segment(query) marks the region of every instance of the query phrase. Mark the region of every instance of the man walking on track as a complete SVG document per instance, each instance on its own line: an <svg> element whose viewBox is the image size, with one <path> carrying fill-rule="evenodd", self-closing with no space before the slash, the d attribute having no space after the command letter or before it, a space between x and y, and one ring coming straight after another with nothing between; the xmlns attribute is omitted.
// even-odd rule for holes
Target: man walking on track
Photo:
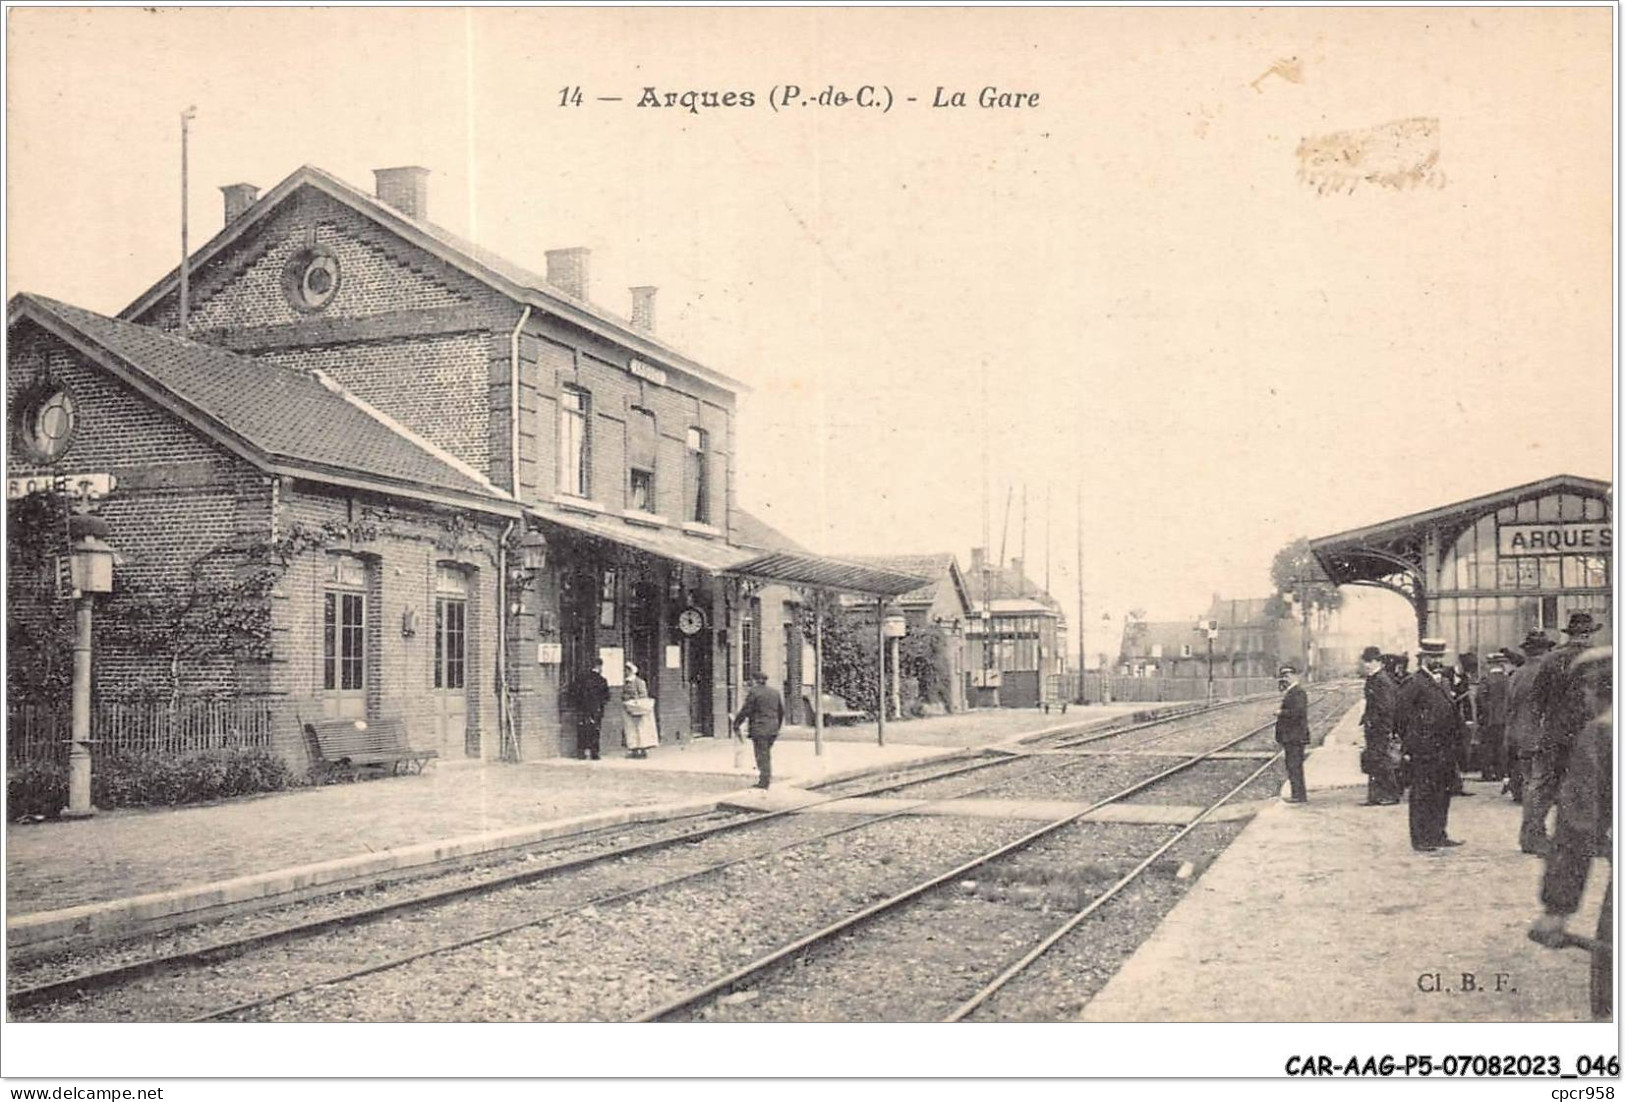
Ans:
<svg viewBox="0 0 1625 1102"><path fill-rule="evenodd" d="M1398 781L1394 737L1394 718L1399 689L1386 667L1381 649L1370 645L1362 652L1362 664L1366 677L1364 693L1365 706L1361 722L1364 730L1365 747L1361 755L1362 771L1368 775L1368 806L1376 806L1398 804L1402 789Z"/></svg>
<svg viewBox="0 0 1625 1102"><path fill-rule="evenodd" d="M1447 837L1446 830L1450 800L1455 786L1462 724L1455 700L1442 683L1443 657L1448 645L1443 639L1430 638L1420 641L1418 672L1407 681L1399 697L1396 712L1396 726L1410 773L1409 823L1412 848L1422 853L1462 844Z"/></svg>
<svg viewBox="0 0 1625 1102"><path fill-rule="evenodd" d="M1276 741L1283 747L1291 794L1284 801L1288 803L1299 804L1308 802L1304 772L1304 760L1309 737L1307 717L1308 705L1306 692L1302 686L1300 673L1294 666L1281 666L1280 675L1288 682L1278 714L1275 732Z"/></svg>
<svg viewBox="0 0 1625 1102"><path fill-rule="evenodd" d="M739 713L734 718L733 727L736 732L748 720L748 737L752 740L759 778L756 788L769 789L771 778L771 756L773 744L779 734L785 715L784 701L778 690L769 685L766 673L757 671Z"/></svg>

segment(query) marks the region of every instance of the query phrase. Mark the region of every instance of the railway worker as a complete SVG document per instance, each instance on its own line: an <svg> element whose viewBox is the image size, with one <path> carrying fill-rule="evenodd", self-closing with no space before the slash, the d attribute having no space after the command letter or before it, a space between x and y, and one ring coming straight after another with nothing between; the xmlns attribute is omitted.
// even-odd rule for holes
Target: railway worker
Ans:
<svg viewBox="0 0 1625 1102"><path fill-rule="evenodd" d="M1450 688L1462 721L1457 760L1458 769L1453 796L1472 796L1465 788L1464 775L1475 766L1476 752L1479 736L1478 692L1478 656L1470 651L1459 655L1457 664L1448 670L1450 677Z"/></svg>
<svg viewBox="0 0 1625 1102"><path fill-rule="evenodd" d="M747 733L752 742L759 778L756 788L769 789L771 778L771 757L773 744L778 736L785 717L785 706L779 691L770 685L766 673L758 670L754 675L739 713L734 718L732 726L736 732L748 721Z"/></svg>
<svg viewBox="0 0 1625 1102"><path fill-rule="evenodd" d="M573 689L574 704L576 711L578 753L582 759L599 760L602 721L609 698L609 686L602 674L603 660L599 657L593 661L591 668L578 679Z"/></svg>
<svg viewBox="0 0 1625 1102"><path fill-rule="evenodd" d="M1488 782L1502 781L1507 773L1507 749L1505 741L1507 699L1509 688L1508 659L1504 650L1496 650L1487 657L1488 671L1481 682L1480 692L1481 780Z"/></svg>
<svg viewBox="0 0 1625 1102"><path fill-rule="evenodd" d="M1593 857L1611 853L1612 805L1612 647L1590 648L1576 656L1569 668L1594 715L1573 741L1568 771L1560 791L1556 828L1545 866L1540 895L1544 910L1531 927L1530 937L1553 949L1567 945L1566 919L1577 910ZM1593 1020L1604 1021L1612 1018L1612 879L1610 875L1592 947L1590 997Z"/></svg>
<svg viewBox="0 0 1625 1102"><path fill-rule="evenodd" d="M1533 760L1533 771L1525 789L1524 816L1525 842L1533 843L1537 852L1547 848L1546 819L1558 795L1567 767L1574 740L1592 717L1583 689L1571 669L1578 656L1589 647L1589 641L1597 626L1589 612L1573 612L1562 632L1570 638L1548 654L1535 674L1532 689L1534 707L1540 717L1540 742Z"/></svg>
<svg viewBox="0 0 1625 1102"><path fill-rule="evenodd" d="M1417 671L1400 691L1396 712L1396 726L1410 774L1409 826L1412 849L1422 853L1462 844L1447 837L1446 830L1450 801L1456 781L1456 762L1460 744L1462 721L1454 700L1444 685L1444 655L1448 645L1444 639L1428 638L1420 642Z"/></svg>
<svg viewBox="0 0 1625 1102"><path fill-rule="evenodd" d="M1398 804L1402 790L1397 777L1397 747L1394 740L1394 721L1398 687L1387 670L1382 652L1376 646L1367 646L1361 654L1362 667L1366 677L1364 689L1365 706L1361 721L1365 744L1361 757L1361 770L1368 775L1368 807Z"/></svg>
<svg viewBox="0 0 1625 1102"><path fill-rule="evenodd" d="M1304 759L1309 738L1307 694L1301 683L1301 674L1294 665L1282 665L1279 676L1287 682L1275 725L1275 740L1283 747L1290 786L1290 796L1285 799L1285 803L1302 804L1307 802L1306 786L1304 772Z"/></svg>
<svg viewBox="0 0 1625 1102"><path fill-rule="evenodd" d="M1514 772L1512 791L1514 800L1524 805L1524 820L1520 830L1520 847L1525 853L1542 854L1547 850L1543 815L1539 825L1529 817L1529 786L1541 740L1541 718L1535 702L1533 686L1540 667L1553 644L1543 631L1531 630L1519 646L1526 659L1510 677L1508 698L1507 737L1513 754L1512 765Z"/></svg>

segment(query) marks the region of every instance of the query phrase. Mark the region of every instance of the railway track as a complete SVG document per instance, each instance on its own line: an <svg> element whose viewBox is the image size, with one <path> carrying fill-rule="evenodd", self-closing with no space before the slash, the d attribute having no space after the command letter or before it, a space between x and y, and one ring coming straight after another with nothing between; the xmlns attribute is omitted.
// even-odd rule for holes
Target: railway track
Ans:
<svg viewBox="0 0 1625 1102"><path fill-rule="evenodd" d="M474 899L653 854L683 849L742 829L785 820L793 811L744 815L579 856L483 878L444 889L415 893L338 915L263 930L253 935L127 962L14 990L7 999L13 1012L69 1002L80 1004L146 979L159 981L189 972L219 972L226 963L269 949L327 935L362 934L370 927ZM468 936L444 940L343 971L331 972L191 1016L195 1021L234 1017L320 987L343 983L434 956L450 953L597 908L608 906L722 872L729 868L894 821L908 810L868 816L765 848L758 848L677 875L594 893L539 912L530 908L522 919L490 926ZM850 784L833 786L827 800L880 795L993 769L998 779L957 794L963 797L1019 778L1074 769L1087 760L1061 761L1024 754L940 763L852 791ZM1094 732L1084 736L1038 740L1083 745L1162 727L1171 732L1192 719L1203 720L1205 712ZM1189 763L1159 772L1158 779L1187 768ZM1231 743L1254 736L1259 727Z"/></svg>
<svg viewBox="0 0 1625 1102"><path fill-rule="evenodd" d="M693 1020L696 1011L777 973L782 974L797 960L919 901L1081 822L1090 814L1134 796L1272 728L1273 720L1134 783L1077 811L1046 823L1008 842L795 940L688 991L637 1017L639 1021ZM956 1009L945 1021L956 1021L971 1014L1078 925L1144 873L1158 859L1211 817L1218 809L1269 771L1280 757L1276 753L1149 854L1138 865L1029 952ZM804 989L819 985L803 977L798 981Z"/></svg>

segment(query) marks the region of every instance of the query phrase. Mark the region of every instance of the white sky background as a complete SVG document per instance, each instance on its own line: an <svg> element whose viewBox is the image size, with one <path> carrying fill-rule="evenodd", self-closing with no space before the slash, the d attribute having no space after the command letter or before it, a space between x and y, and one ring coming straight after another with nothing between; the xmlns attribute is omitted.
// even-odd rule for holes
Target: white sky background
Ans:
<svg viewBox="0 0 1625 1102"><path fill-rule="evenodd" d="M1272 552L1296 535L1322 535L1561 472L1608 479L1612 466L1609 10L996 10L10 11L7 294L31 290L113 314L177 263L179 111L197 104L191 152L193 247L220 228L219 185L243 180L268 188L307 161L370 191L375 166L430 166L430 219L540 271L546 248L591 246L594 300L624 315L629 284L658 284L661 336L756 389L741 401L741 504L826 553L967 550L982 539L984 453L996 554L1006 485L1016 487L1007 554L1020 554L1019 500L1027 484L1029 573L1043 582L1045 492L1053 496L1053 591L1075 608L1076 494L1082 473L1091 652L1112 644L1127 607L1170 618L1196 614L1212 595L1264 595ZM1295 177L1300 139L1415 116L1439 118L1445 187L1319 195ZM767 89L790 81L812 91L872 83L921 100L890 112L766 108ZM754 90L757 107L690 113L632 107L645 83L663 90ZM1038 110L928 109L936 85L971 93L987 85L1042 93ZM1254 79L1288 55L1302 60L1304 83ZM580 84L589 103L561 110L563 86ZM1111 644L1097 616L1112 611Z"/></svg>

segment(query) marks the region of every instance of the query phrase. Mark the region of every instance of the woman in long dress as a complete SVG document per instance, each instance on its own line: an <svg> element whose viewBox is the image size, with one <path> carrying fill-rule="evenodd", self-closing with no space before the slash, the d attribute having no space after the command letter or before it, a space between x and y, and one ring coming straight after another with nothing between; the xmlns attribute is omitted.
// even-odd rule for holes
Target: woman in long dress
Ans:
<svg viewBox="0 0 1625 1102"><path fill-rule="evenodd" d="M648 688L634 664L628 663L622 690L623 708L626 714L625 742L632 758L647 758L647 749L658 745L659 739L653 700L649 696Z"/></svg>

